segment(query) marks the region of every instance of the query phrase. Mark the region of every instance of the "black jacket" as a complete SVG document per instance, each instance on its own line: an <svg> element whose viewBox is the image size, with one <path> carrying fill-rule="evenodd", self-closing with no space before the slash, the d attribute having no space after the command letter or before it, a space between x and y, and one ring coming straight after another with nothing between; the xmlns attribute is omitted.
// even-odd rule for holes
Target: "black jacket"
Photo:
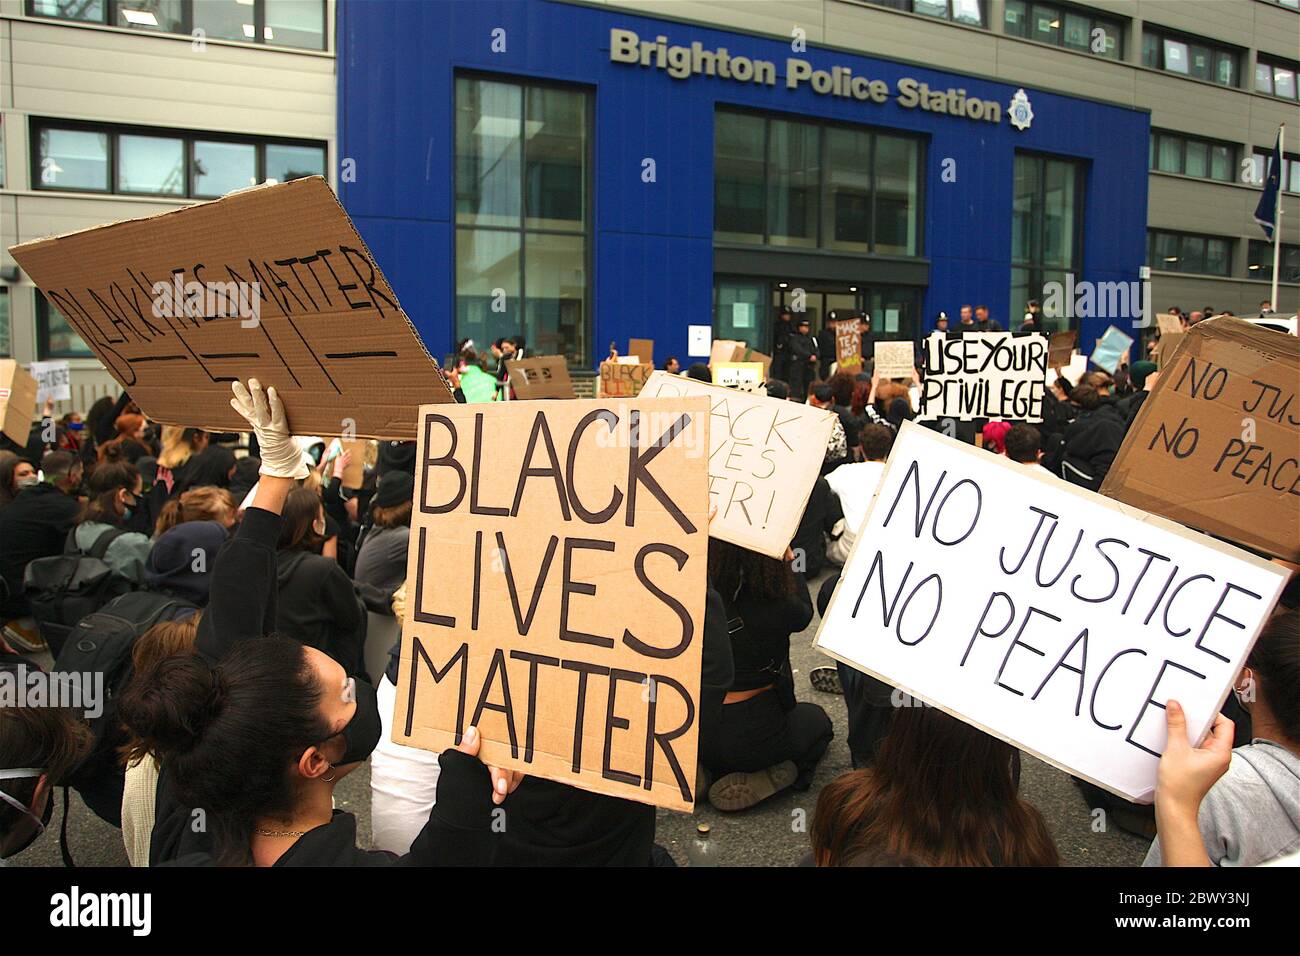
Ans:
<svg viewBox="0 0 1300 956"><path fill-rule="evenodd" d="M69 532L76 523L80 507L76 499L60 491L51 484L42 483L21 491L10 504L0 511L0 574L8 585L9 599L2 605L5 618L22 616L28 613L28 604L23 592L23 575L29 561L62 553Z"/></svg>
<svg viewBox="0 0 1300 956"><path fill-rule="evenodd" d="M792 544L796 557L803 556L804 574L811 579L820 574L825 565L826 536L830 534L835 523L843 517L841 504L824 477L819 477L814 485Z"/></svg>
<svg viewBox="0 0 1300 956"><path fill-rule="evenodd" d="M365 674L363 656L366 619L363 607L350 580L337 561L329 557L302 551L282 551L277 554L277 570L278 596L275 631L322 650L336 660L352 675Z"/></svg>
<svg viewBox="0 0 1300 956"><path fill-rule="evenodd" d="M1092 411L1081 411L1078 417L1065 430L1059 475L1069 481L1095 491L1099 489L1124 439L1127 428L1124 419L1112 400L1103 400L1103 405Z"/></svg>

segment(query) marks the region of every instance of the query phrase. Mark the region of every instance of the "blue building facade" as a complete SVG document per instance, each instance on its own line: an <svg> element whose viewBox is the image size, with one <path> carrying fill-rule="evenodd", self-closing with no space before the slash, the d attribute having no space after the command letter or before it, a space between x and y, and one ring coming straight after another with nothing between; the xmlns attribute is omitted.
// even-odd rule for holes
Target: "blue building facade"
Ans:
<svg viewBox="0 0 1300 956"><path fill-rule="evenodd" d="M1136 283L1145 258L1149 118L1141 111L848 52L550 0L401 2L344 0L338 5L340 197L431 351L441 357L459 340L526 332L533 354L568 353L572 366L589 368L630 338L654 338L656 357L689 355L690 326L712 325L712 332L770 353L770 319L778 306L805 305L817 327L835 312L868 311L879 331L920 337L942 309L955 319L961 303L983 303L1004 327L1017 328L1028 297L1041 297L1043 281ZM1115 319L1067 316L1048 325L1077 327L1086 351Z"/></svg>

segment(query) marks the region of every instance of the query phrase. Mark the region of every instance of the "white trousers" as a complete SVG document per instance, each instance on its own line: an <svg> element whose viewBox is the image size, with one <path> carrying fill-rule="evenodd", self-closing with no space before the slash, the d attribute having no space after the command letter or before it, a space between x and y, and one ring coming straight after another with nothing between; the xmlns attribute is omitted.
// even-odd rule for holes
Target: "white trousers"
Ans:
<svg viewBox="0 0 1300 956"><path fill-rule="evenodd" d="M379 682L376 693L382 724L381 739L371 758L372 818L372 848L402 854L408 853L414 840L426 823L435 801L440 768L438 754L394 743L392 739L396 694L395 685L385 676Z"/></svg>

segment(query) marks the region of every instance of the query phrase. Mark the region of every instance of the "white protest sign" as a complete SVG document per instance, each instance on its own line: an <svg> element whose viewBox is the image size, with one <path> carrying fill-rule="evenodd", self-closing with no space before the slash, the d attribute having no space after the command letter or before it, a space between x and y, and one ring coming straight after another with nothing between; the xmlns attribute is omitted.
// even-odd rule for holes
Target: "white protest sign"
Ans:
<svg viewBox="0 0 1300 956"><path fill-rule="evenodd" d="M1152 801L1158 759L1166 744L1165 702L1177 698L1187 713L1189 733L1198 742L1208 729L1288 578L1285 569L1203 535L918 426L903 423L874 501L816 636L820 650L1130 801Z"/></svg>
<svg viewBox="0 0 1300 956"><path fill-rule="evenodd" d="M641 398L706 396L711 400L709 482L711 504L718 509L710 527L709 535L774 558L783 557L794 536L822 464L835 418L833 413L805 405L729 389L657 371L650 375L640 393Z"/></svg>
<svg viewBox="0 0 1300 956"><path fill-rule="evenodd" d="M765 383L764 368L762 362L732 362L730 363L715 363L711 368L714 384L723 387L746 392L758 392Z"/></svg>
<svg viewBox="0 0 1300 956"><path fill-rule="evenodd" d="M710 355L712 339L712 325L689 325L688 330L688 357L706 357Z"/></svg>
<svg viewBox="0 0 1300 956"><path fill-rule="evenodd" d="M911 382L915 369L914 347L912 341L876 341L874 345L874 369L880 380L893 379L904 379Z"/></svg>
<svg viewBox="0 0 1300 956"><path fill-rule="evenodd" d="M1017 334L1006 332L966 332L956 337L934 332L923 343L923 379L918 414L920 420L950 418L959 420L1000 419L1032 423L1041 421L1050 340L1042 333Z"/></svg>
<svg viewBox="0 0 1300 956"><path fill-rule="evenodd" d="M67 401L71 399L70 378L70 365L68 361L39 361L30 363L28 367L30 374L36 379L38 387L36 401L38 405L43 405L48 398L57 401Z"/></svg>

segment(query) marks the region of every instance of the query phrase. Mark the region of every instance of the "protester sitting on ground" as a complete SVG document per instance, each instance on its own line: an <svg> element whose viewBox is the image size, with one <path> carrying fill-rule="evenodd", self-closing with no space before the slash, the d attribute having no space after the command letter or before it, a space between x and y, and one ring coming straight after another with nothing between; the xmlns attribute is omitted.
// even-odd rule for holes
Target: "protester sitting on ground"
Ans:
<svg viewBox="0 0 1300 956"><path fill-rule="evenodd" d="M157 758L138 737L127 735L127 743L121 748L124 767L124 783L121 808L122 837L129 863L134 867L147 867L154 823L160 765ZM132 649L131 659L133 672L139 674L150 672L164 659L193 654L201 611L185 618L157 623L137 639Z"/></svg>
<svg viewBox="0 0 1300 956"><path fill-rule="evenodd" d="M54 804L54 788L62 784L90 747L91 733L76 712L61 707L0 707L0 862L25 850L44 832L51 818ZM25 660L13 654L0 639L0 669L30 666Z"/></svg>
<svg viewBox="0 0 1300 956"><path fill-rule="evenodd" d="M414 484L412 477L404 472L389 472L378 483L376 493L371 502L372 522L361 544L357 558L354 578L358 583L369 584L386 591L391 595L405 580L406 576Z"/></svg>
<svg viewBox="0 0 1300 956"><path fill-rule="evenodd" d="M69 533L76 524L81 507L76 496L82 481L83 466L78 458L67 452L49 452L43 461L45 481L38 480L26 485L12 502L0 512L0 575L6 586L7 596L0 603L0 623L11 640L27 651L41 651L46 645L38 634L34 623L23 620L32 612L23 584L25 569L31 561L60 554L64 551Z"/></svg>
<svg viewBox="0 0 1300 956"><path fill-rule="evenodd" d="M843 513L839 500L832 490L825 477L818 477L812 489L791 546L795 556L792 568L802 572L809 580L817 577L826 565L827 544L834 539L830 536L843 531Z"/></svg>
<svg viewBox="0 0 1300 956"><path fill-rule="evenodd" d="M161 450L157 459L158 470L154 484L155 488L162 486L163 497L170 497L184 481L186 469L191 461L209 446L210 435L201 429L175 426L163 426L161 434Z"/></svg>
<svg viewBox="0 0 1300 956"><path fill-rule="evenodd" d="M1100 487L1125 436L1126 427L1112 401L1103 402L1103 398L1093 385L1081 384L1072 390L1069 401L1079 409L1078 417L1066 427L1060 447L1053 457L1044 462L1049 469L1072 483L1097 491Z"/></svg>
<svg viewBox="0 0 1300 956"><path fill-rule="evenodd" d="M789 386L785 381L777 379L769 379L765 384L765 390L767 397L782 400L789 400Z"/></svg>
<svg viewBox="0 0 1300 956"><path fill-rule="evenodd" d="M789 658L789 637L807 627L813 615L805 578L790 569L790 552L782 562L717 539L709 539L709 576L712 587L720 593L726 610L735 675L716 724L700 723L700 759L715 780L708 790L709 802L719 810L731 812L747 809L789 787L808 790L816 765L833 739L833 727L824 710L813 703L796 702Z"/></svg>
<svg viewBox="0 0 1300 956"><path fill-rule="evenodd" d="M111 444L104 449L105 456L87 479L88 500L81 513L74 537L74 544L83 553L89 553L100 536L124 527L141 503L142 479L135 466L117 457L125 451ZM103 559L112 571L136 585L143 584L146 561L152 544L150 537L135 531L126 531L109 544Z"/></svg>
<svg viewBox="0 0 1300 956"><path fill-rule="evenodd" d="M857 456L856 449L859 445L858 432L861 426L859 421L845 407L836 406L830 384L818 381L809 388L808 405L836 414L841 431L836 431L835 436L843 438L843 446L836 446L834 455L828 454L825 459L822 470L824 474L846 462L855 460Z"/></svg>
<svg viewBox="0 0 1300 956"><path fill-rule="evenodd" d="M1158 370L1156 363L1144 360L1134 363L1128 370L1128 375L1133 391L1117 402L1117 408L1124 420L1126 427L1131 425L1140 409L1148 394L1147 386L1152 377Z"/></svg>
<svg viewBox="0 0 1300 956"><path fill-rule="evenodd" d="M0 451L0 509L6 507L23 489L34 486L40 482L36 467L28 460L11 451Z"/></svg>
<svg viewBox="0 0 1300 956"><path fill-rule="evenodd" d="M864 461L842 464L825 476L844 515L844 527L828 547L827 556L831 563L842 566L846 561L856 539L856 535L864 522L882 476L894 439L894 433L885 425L869 424L860 428L859 439Z"/></svg>
<svg viewBox="0 0 1300 956"><path fill-rule="evenodd" d="M981 440L983 448L997 455L1005 455L1005 437L1012 427L1010 422L998 420L993 420L986 423L981 431Z"/></svg>
<svg viewBox="0 0 1300 956"><path fill-rule="evenodd" d="M258 457L247 456L237 459L235 473L226 489L230 494L237 508L241 505L258 480L258 471L261 463Z"/></svg>
<svg viewBox="0 0 1300 956"><path fill-rule="evenodd" d="M853 392L849 407L851 413L863 424L880 424L890 427L888 421L876 405L876 394L880 381L872 363L873 367L869 375L864 376L860 374L855 380Z"/></svg>
<svg viewBox="0 0 1300 956"><path fill-rule="evenodd" d="M237 503L227 489L213 486L201 486L190 489L171 499L164 505L155 526L155 538L181 523L199 521L216 522L229 531L237 522Z"/></svg>
<svg viewBox="0 0 1300 956"><path fill-rule="evenodd" d="M1300 612L1293 610L1274 616L1264 627L1234 684L1234 693L1250 715L1252 742L1233 750L1227 770L1200 803L1197 820L1211 866L1253 866L1300 850L1300 691ZM1163 862L1161 836L1157 836L1143 865L1159 865ZM1161 823L1162 807L1157 793L1157 828ZM1225 739L1232 740L1231 721ZM1177 805L1177 795L1169 799Z"/></svg>
<svg viewBox="0 0 1300 956"><path fill-rule="evenodd" d="M708 383L712 383L712 375L708 365L704 363L697 362L690 365L686 372L687 377L700 381Z"/></svg>
<svg viewBox="0 0 1300 956"><path fill-rule="evenodd" d="M183 473L173 486L173 495L200 487L209 487L226 488L235 472L236 460L234 453L230 449L220 445L209 445L190 459Z"/></svg>
<svg viewBox="0 0 1300 956"><path fill-rule="evenodd" d="M334 559L322 555L326 531L324 510L319 494L307 487L299 487L290 492L283 506L277 557L278 600L275 607L276 631L329 654L352 675L364 674L363 652L366 620L363 608L347 575Z"/></svg>
<svg viewBox="0 0 1300 956"><path fill-rule="evenodd" d="M669 356L665 361L662 369L669 374L676 375L681 371L681 366L677 357L673 356Z"/></svg>
<svg viewBox="0 0 1300 956"><path fill-rule="evenodd" d="M97 453L98 460L104 462L110 448L120 449L119 459L134 464L137 459L152 453L145 440L147 422L143 415L128 413L120 416L115 420L116 437L100 446Z"/></svg>
<svg viewBox="0 0 1300 956"><path fill-rule="evenodd" d="M819 866L1055 866L1060 858L1040 812L1018 796L1018 751L1010 745L941 711L912 700L910 706L894 707L889 730L871 767L844 774L822 788L811 831L812 861Z"/></svg>
<svg viewBox="0 0 1300 956"><path fill-rule="evenodd" d="M1042 439L1039 430L1033 426L1024 424L1017 424L1006 432L1004 440L1004 453L1012 461L1034 469L1039 472L1051 474L1039 464L1042 457Z"/></svg>

